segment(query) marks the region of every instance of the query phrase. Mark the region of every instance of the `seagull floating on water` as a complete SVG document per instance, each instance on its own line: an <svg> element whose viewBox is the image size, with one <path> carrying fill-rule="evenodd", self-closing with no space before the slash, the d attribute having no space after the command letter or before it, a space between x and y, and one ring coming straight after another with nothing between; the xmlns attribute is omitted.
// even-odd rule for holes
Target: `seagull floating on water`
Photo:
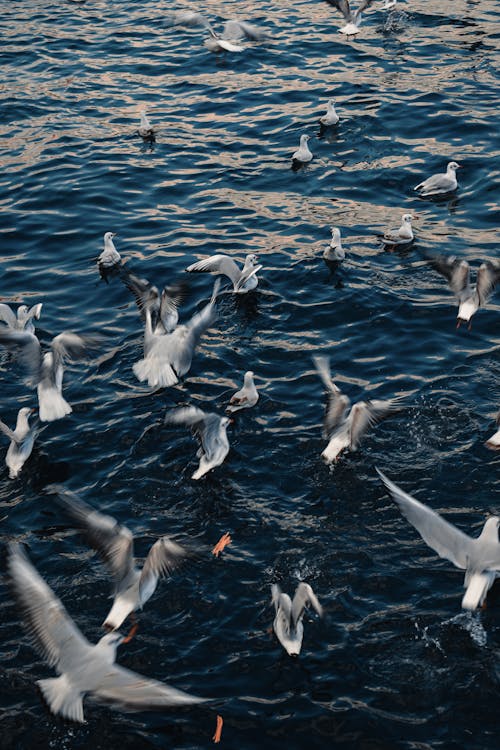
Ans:
<svg viewBox="0 0 500 750"><path fill-rule="evenodd" d="M259 398L259 394L254 383L254 373L251 371L247 371L244 376L244 382L243 387L239 390L231 397L230 402L226 409L227 412L235 412L239 410L253 407L257 402Z"/></svg>
<svg viewBox="0 0 500 750"><path fill-rule="evenodd" d="M141 570L137 568L134 555L134 539L130 530L125 526L120 525L112 516L101 513L85 502L77 495L60 485L50 485L46 488L47 492L57 495L59 503L106 565L114 583L113 604L102 626L108 630L117 630L129 615L142 608L155 592L159 579L165 576L169 576L185 562L190 554L167 536L160 537L150 549Z"/></svg>
<svg viewBox="0 0 500 750"><path fill-rule="evenodd" d="M292 601L288 594L282 592L277 584L271 585L272 599L275 609L275 618L273 624L274 631L281 644L290 656L298 656L301 650L304 630L302 620L307 604L311 604L320 617L322 614L322 608L310 585L301 581L296 590Z"/></svg>
<svg viewBox="0 0 500 750"><path fill-rule="evenodd" d="M9 470L9 478L14 479L18 476L22 468L32 452L35 439L37 432L29 424L29 417L36 411L31 408L23 407L18 412L15 430L11 430L4 422L0 420L0 431L11 441L6 455L5 462Z"/></svg>
<svg viewBox="0 0 500 750"><path fill-rule="evenodd" d="M393 246L406 245L414 241L414 237L411 223L413 218L411 214L404 214L402 217L402 222L400 227L396 229L386 231L383 236L382 240L385 245Z"/></svg>
<svg viewBox="0 0 500 750"><path fill-rule="evenodd" d="M346 22L345 26L338 30L345 35L354 35L359 32L359 28L362 18L362 12L370 6L375 0L362 0L356 11L352 11L348 0L325 0L331 5L341 12Z"/></svg>
<svg viewBox="0 0 500 750"><path fill-rule="evenodd" d="M234 52L242 52L245 48L237 43L246 39L253 41L261 41L267 39L269 34L250 23L236 19L232 19L225 22L223 31L220 35L215 32L208 20L201 13L188 11L178 11L166 15L165 19L168 24L174 26L200 26L204 28L208 31L210 36L204 42L205 46L212 52L216 53L225 51Z"/></svg>
<svg viewBox="0 0 500 750"><path fill-rule="evenodd" d="M339 123L339 117L335 109L335 104L333 99L329 99L327 106L327 110L325 114L319 118L320 124L326 127L333 126Z"/></svg>
<svg viewBox="0 0 500 750"><path fill-rule="evenodd" d="M485 445L492 450L500 450L500 411L496 418L496 423L499 429L486 441Z"/></svg>
<svg viewBox="0 0 500 750"><path fill-rule="evenodd" d="M87 694L123 710L139 710L160 709L168 706L189 705L202 702L206 700L171 687L156 680L150 679L115 664L117 647L131 640L134 630L126 637L116 632L106 634L95 644L90 643L83 635L69 615L61 602L33 566L24 552L17 544L10 544L7 564L10 580L18 603L22 611L25 627L34 645L48 664L55 669L60 677L37 680L38 685L52 713L76 722L84 723L83 698Z"/></svg>
<svg viewBox="0 0 500 750"><path fill-rule="evenodd" d="M34 334L24 331L14 331L7 329L0 331L0 343L18 353L21 362L28 370L31 385L37 387L39 407L39 418L43 423L60 419L72 412L72 408L62 396L62 387L65 359L83 359L89 348L97 343L97 338L88 336L83 337L71 332L63 332L52 339L49 351L42 355L40 343Z"/></svg>
<svg viewBox="0 0 500 750"><path fill-rule="evenodd" d="M30 332L34 334L35 328L32 318L39 319L42 311L42 303L38 303L30 308L26 305L20 305L15 313L9 305L2 303L0 306L0 321L3 321L10 329Z"/></svg>
<svg viewBox="0 0 500 750"><path fill-rule="evenodd" d="M495 286L500 280L500 261L494 261L488 260L482 263L478 270L475 290L470 286L470 268L469 263L454 256L437 255L429 256L430 262L437 271L447 278L450 288L454 293L459 303L457 318L457 329L462 323L470 323L472 317L478 309L486 304Z"/></svg>
<svg viewBox="0 0 500 750"><path fill-rule="evenodd" d="M429 197L448 194L456 190L458 186L456 175L456 171L461 166L453 161L447 164L447 170L445 174L435 174L415 186L414 190L420 193L421 197Z"/></svg>
<svg viewBox="0 0 500 750"><path fill-rule="evenodd" d="M258 256L254 254L247 254L242 270L233 259L227 255L219 254L204 259L192 264L186 268L186 272L207 272L216 275L224 275L228 277L233 284L233 292L241 294L254 290L258 285L258 280L257 273L263 266L258 264Z"/></svg>
<svg viewBox="0 0 500 750"><path fill-rule="evenodd" d="M310 136L306 134L302 134L300 137L300 141L299 148L293 153L292 157L292 161L296 164L304 164L312 161L313 155L309 148L307 144L310 139Z"/></svg>
<svg viewBox="0 0 500 750"><path fill-rule="evenodd" d="M215 320L216 316L215 304L220 283L218 279L215 284L210 302L199 312L195 314L187 324L177 325L171 333L164 333L156 323L154 328L152 312L155 303L145 305L144 357L133 365L133 370L139 381L147 381L150 387L167 387L175 385L190 369L195 350L203 333L210 327Z"/></svg>
<svg viewBox="0 0 500 750"><path fill-rule="evenodd" d="M98 259L98 265L104 269L109 269L120 263L121 257L114 245L113 240L117 233L109 232L104 233L104 248Z"/></svg>
<svg viewBox="0 0 500 750"><path fill-rule="evenodd" d="M216 467L222 464L229 451L229 443L226 432L227 428L231 421L228 417L218 415L214 413L205 412L198 407L190 406L171 410L165 417L165 423L189 425L192 432L198 439L201 446L196 455L200 459L198 468L192 475L192 479L197 480Z"/></svg>
<svg viewBox="0 0 500 750"><path fill-rule="evenodd" d="M143 110L140 114L140 122L137 133L145 140L150 142L155 140L155 131L148 118L145 112Z"/></svg>
<svg viewBox="0 0 500 750"><path fill-rule="evenodd" d="M450 561L457 567L465 571L464 587L466 591L462 600L462 608L472 610L483 604L489 589L500 572L500 547L498 533L500 518L493 516L487 519L478 538L472 538L445 520L437 513L402 490L377 469L378 473L401 512L416 529L424 541L441 557Z"/></svg>
<svg viewBox="0 0 500 750"><path fill-rule="evenodd" d="M345 258L345 252L341 243L341 235L338 227L331 227L331 240L329 245L325 249L323 253L323 258L327 261L341 263Z"/></svg>
<svg viewBox="0 0 500 750"><path fill-rule="evenodd" d="M352 452L358 448L361 439L369 428L400 409L402 399L360 401L351 406L351 402L347 395L343 394L331 378L329 357L315 356L313 360L319 375L328 393L328 402L324 419L323 436L330 441L321 455L327 463L336 461L340 453L348 447Z"/></svg>

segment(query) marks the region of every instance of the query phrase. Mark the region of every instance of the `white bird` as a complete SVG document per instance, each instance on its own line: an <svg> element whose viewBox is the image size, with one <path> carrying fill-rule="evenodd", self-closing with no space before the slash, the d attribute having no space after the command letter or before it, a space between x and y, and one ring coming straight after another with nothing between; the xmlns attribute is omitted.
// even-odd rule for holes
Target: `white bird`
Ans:
<svg viewBox="0 0 500 750"><path fill-rule="evenodd" d="M496 423L499 428L486 442L485 445L492 450L500 450L500 411L496 418Z"/></svg>
<svg viewBox="0 0 500 750"><path fill-rule="evenodd" d="M216 316L215 304L219 286L219 279L215 284L210 302L199 312L195 314L187 324L178 325L171 333L163 333L156 324L154 329L153 324L151 306L147 304L144 308L145 316L144 349L144 358L133 365L133 371L140 382L147 381L150 387L161 388L175 385L190 369L195 350L202 336L215 320Z"/></svg>
<svg viewBox="0 0 500 750"><path fill-rule="evenodd" d="M113 604L102 626L109 630L117 630L129 615L142 608L155 592L159 579L165 576L169 576L184 563L189 556L189 552L166 536L160 537L151 547L141 569L137 569L134 554L134 539L130 530L125 526L120 525L112 516L100 513L82 500L79 496L60 485L51 485L46 488L47 492L57 495L59 503L85 537L90 545L99 555L105 564L113 580Z"/></svg>
<svg viewBox="0 0 500 750"><path fill-rule="evenodd" d="M86 694L124 710L139 710L160 709L167 706L188 705L202 702L206 700L178 690L156 680L150 679L115 664L117 646L131 640L133 632L126 637L119 633L107 633L94 645L86 639L68 614L63 605L30 562L22 549L16 544L10 544L7 566L9 575L17 601L22 611L25 627L35 647L48 664L55 669L60 677L38 680L37 683L52 713L76 722L84 723L83 700Z"/></svg>
<svg viewBox="0 0 500 750"><path fill-rule="evenodd" d="M327 463L335 462L341 452L348 448L353 452L357 449L361 439L369 428L401 408L401 399L360 401L355 403L349 410L351 404L350 400L336 385L331 378L329 358L316 356L313 360L319 375L327 390L328 396L328 402L324 419L323 436L330 441L321 455Z"/></svg>
<svg viewBox="0 0 500 750"><path fill-rule="evenodd" d="M171 333L176 327L178 323L178 308L185 296L185 291L183 286L179 284L171 287L164 287L160 295L158 288L146 279L138 277L124 268L121 273L121 278L124 284L133 294L143 322L146 323L146 307L150 311L153 333L158 334Z"/></svg>
<svg viewBox="0 0 500 750"><path fill-rule="evenodd" d="M429 257L432 266L448 280L450 289L454 292L459 304L457 319L457 329L462 322L470 324L471 318L479 308L485 306L496 285L500 280L500 261L485 260L478 269L475 290L470 286L470 267L467 261L459 259L455 256L436 255Z"/></svg>
<svg viewBox="0 0 500 750"><path fill-rule="evenodd" d="M274 631L279 641L290 656L298 656L301 650L304 630L302 621L306 606L309 602L318 614L322 617L322 608L310 585L301 581L296 590L292 601L288 594L282 592L277 584L271 585L272 599L275 609L275 618L273 624Z"/></svg>
<svg viewBox="0 0 500 750"><path fill-rule="evenodd" d="M472 610L483 604L489 589L500 572L500 547L498 533L500 518L493 516L487 519L478 538L472 538L445 520L437 513L402 490L377 469L378 473L401 512L416 529L424 541L441 557L450 561L457 567L465 571L464 587L466 590L462 600L462 608Z"/></svg>
<svg viewBox="0 0 500 750"><path fill-rule="evenodd" d="M230 402L226 409L227 412L235 412L242 409L253 407L257 402L259 398L259 394L254 383L254 373L251 371L247 371L244 376L244 382L243 387L239 390L231 397Z"/></svg>
<svg viewBox="0 0 500 750"><path fill-rule="evenodd" d="M263 266L258 264L258 256L254 254L247 254L243 268L240 268L232 258L226 255L218 254L204 259L192 264L186 268L186 272L207 272L217 275L225 275L230 279L233 285L233 292L242 294L254 290L258 285L258 280L257 273Z"/></svg>
<svg viewBox="0 0 500 750"><path fill-rule="evenodd" d="M332 126L336 125L339 121L339 117L335 109L335 104L333 99L329 99L327 106L327 110L325 114L319 118L320 124L326 127Z"/></svg>
<svg viewBox="0 0 500 750"><path fill-rule="evenodd" d="M30 308L26 305L20 305L15 313L7 304L2 303L0 306L0 321L2 321L12 330L25 330L34 334L35 328L32 318L39 319L42 311L42 303L38 303Z"/></svg>
<svg viewBox="0 0 500 750"><path fill-rule="evenodd" d="M389 10L395 7L397 3L397 0L384 0L384 4L379 8L382 10Z"/></svg>
<svg viewBox="0 0 500 750"><path fill-rule="evenodd" d="M339 228L335 227L331 227L331 240L329 245L325 249L323 253L323 258L327 261L339 263L345 259L345 252L341 243L341 236Z"/></svg>
<svg viewBox="0 0 500 750"><path fill-rule="evenodd" d="M168 14L165 18L166 23L170 25L187 26L200 26L206 29L209 33L209 37L203 41L205 45L210 51L217 53L225 51L234 52L242 52L245 48L238 44L239 41L246 39L253 41L261 41L267 39L269 34L250 23L236 19L232 19L225 22L223 30L221 34L217 34L212 27L209 22L201 13L188 11L178 11Z"/></svg>
<svg viewBox="0 0 500 750"><path fill-rule="evenodd" d="M345 35L354 35L359 32L359 28L362 18L362 12L370 6L375 0L362 0L359 6L355 12L352 12L349 1L347 0L325 0L331 5L341 12L346 22L345 26L338 30Z"/></svg>
<svg viewBox="0 0 500 750"><path fill-rule="evenodd" d="M5 462L9 470L9 478L14 479L18 476L22 468L29 457L31 455L36 435L36 431L29 425L29 416L33 414L35 409L24 407L19 410L17 417L16 426L13 431L0 419L0 431L11 441L6 455Z"/></svg>
<svg viewBox="0 0 500 750"><path fill-rule="evenodd" d="M146 111L140 111L140 122L137 133L144 139L148 141L153 141L155 137L155 131L145 112Z"/></svg>
<svg viewBox="0 0 500 750"><path fill-rule="evenodd" d="M197 452L197 456L200 460L198 468L192 475L192 479L197 480L216 467L222 464L229 451L229 443L226 432L227 426L232 422L228 417L206 412L194 406L172 409L165 417L165 423L178 424L184 424L190 427L193 434L200 441L200 448Z"/></svg>
<svg viewBox="0 0 500 750"><path fill-rule="evenodd" d="M62 418L72 412L72 408L62 395L62 387L65 359L82 359L90 347L97 343L97 338L88 336L83 337L71 332L63 332L52 339L49 351L42 355L40 344L34 334L24 331L14 331L8 329L0 331L0 344L16 351L22 364L27 368L31 385L37 387L40 421L45 422L53 421Z"/></svg>
<svg viewBox="0 0 500 750"><path fill-rule="evenodd" d="M404 214L402 217L402 222L400 227L396 229L386 231L383 236L383 243L390 246L407 245L413 241L414 237L411 223L413 218L410 214Z"/></svg>
<svg viewBox="0 0 500 750"><path fill-rule="evenodd" d="M303 164L307 163L311 161L313 157L313 155L309 148L307 144L310 139L310 136L306 134L302 134L300 137L300 141L299 148L293 153L292 158L293 162Z"/></svg>
<svg viewBox="0 0 500 750"><path fill-rule="evenodd" d="M98 259L98 265L105 269L108 269L120 263L121 257L114 245L113 240L117 233L109 232L104 233L104 248Z"/></svg>
<svg viewBox="0 0 500 750"><path fill-rule="evenodd" d="M458 186L456 175L456 171L461 166L453 161L447 164L447 170L445 174L435 174L415 186L414 190L419 192L421 196L428 197L447 194L456 190Z"/></svg>

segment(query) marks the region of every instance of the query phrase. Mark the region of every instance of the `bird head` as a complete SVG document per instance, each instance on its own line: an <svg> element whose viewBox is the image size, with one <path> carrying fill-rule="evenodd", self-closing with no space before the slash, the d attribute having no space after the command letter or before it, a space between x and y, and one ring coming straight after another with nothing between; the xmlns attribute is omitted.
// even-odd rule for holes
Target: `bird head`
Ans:
<svg viewBox="0 0 500 750"><path fill-rule="evenodd" d="M413 221L413 216L409 214L405 214L402 216L402 220L404 223L411 224L412 219Z"/></svg>
<svg viewBox="0 0 500 750"><path fill-rule="evenodd" d="M455 172L457 169L461 168L459 164L453 161L449 163L447 167L447 169Z"/></svg>

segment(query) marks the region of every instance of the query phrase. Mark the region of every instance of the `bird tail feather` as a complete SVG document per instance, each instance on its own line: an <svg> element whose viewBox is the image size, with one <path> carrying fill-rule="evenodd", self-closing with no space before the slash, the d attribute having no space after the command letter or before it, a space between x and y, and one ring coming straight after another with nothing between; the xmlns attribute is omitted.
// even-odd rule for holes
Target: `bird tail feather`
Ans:
<svg viewBox="0 0 500 750"><path fill-rule="evenodd" d="M149 386L154 387L167 387L175 385L178 381L178 377L170 364L155 358L146 358L139 361L133 365L133 371L139 381L148 381Z"/></svg>
<svg viewBox="0 0 500 750"><path fill-rule="evenodd" d="M49 389L44 389L42 394L39 394L39 417L40 421L45 422L55 421L64 417L72 412L72 408L67 402L56 388L51 388Z"/></svg>
<svg viewBox="0 0 500 750"><path fill-rule="evenodd" d="M474 573L469 577L467 588L462 601L462 608L472 610L474 610L483 603L491 583L491 575L487 573Z"/></svg>
<svg viewBox="0 0 500 750"><path fill-rule="evenodd" d="M66 677L63 675L57 678L52 678L36 681L50 709L53 714L58 714L68 719L81 723L85 723L83 712L82 696L80 692L73 689L69 684Z"/></svg>

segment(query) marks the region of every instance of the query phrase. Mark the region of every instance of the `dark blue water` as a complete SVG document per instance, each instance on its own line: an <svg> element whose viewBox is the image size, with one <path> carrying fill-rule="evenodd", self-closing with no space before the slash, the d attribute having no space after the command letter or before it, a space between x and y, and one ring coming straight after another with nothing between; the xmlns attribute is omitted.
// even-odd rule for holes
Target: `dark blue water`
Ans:
<svg viewBox="0 0 500 750"><path fill-rule="evenodd" d="M217 58L204 49L201 30L168 30L161 20L173 4L105 1L36 3L20 0L2 5L1 172L1 301L44 305L38 333L44 343L63 330L102 334L105 342L95 358L68 367L64 393L75 409L70 417L48 425L18 481L0 473L1 539L25 542L31 558L87 637L95 642L109 605L109 582L102 567L41 491L45 484L58 480L131 527L141 556L159 535L172 534L211 546L227 530L234 540L219 561L209 557L161 585L143 612L139 634L119 655L120 664L216 701L213 706L126 715L86 701L87 726L69 725L48 714L34 681L52 674L22 634L19 611L4 587L0 631L2 748L198 748L210 746L217 712L223 715L225 748L498 748L500 593L492 588L486 611L469 617L460 612L462 575L428 549L387 498L374 472L375 465L470 534L478 534L486 513L498 506L499 458L482 445L493 431L499 396L499 294L473 320L472 330L455 330L455 304L446 284L425 261L426 250L455 254L477 267L484 258L497 256L498 134L495 64L498 60L498 9L495 2L416 0L388 18L381 10L367 14L359 38L347 41L336 32L341 19L322 1L204 2L215 25L235 13L269 29L273 38L238 55ZM94 263L105 231L117 231L116 245L131 269L159 284L178 281L187 265L214 252L258 254L264 270L255 296L221 295L218 321L205 337L184 384L152 394L135 379L131 366L142 356L142 331L135 304L118 279L101 282ZM321 463L323 394L310 355L330 354L335 378L351 398L406 396L407 408L374 430L356 454L347 455L332 469ZM230 431L231 451L224 465L200 482L192 482L196 445L187 431L161 426L166 409L182 402L221 412L247 369L254 370L261 397L257 408L238 416ZM324 621L307 614L302 656L292 661L271 635L270 583L292 592L300 579L310 582L325 608ZM442 202L421 201L412 186L453 159L462 164L456 198ZM1 418L11 425L20 406L37 403L4 353L0 358ZM289 159L303 132L318 136L317 120L333 96L342 121L335 133L309 141L315 158L307 169L292 173ZM417 243L403 254L384 252L375 235L413 212ZM320 258L332 225L341 227L348 259L333 276ZM195 275L182 316L187 318L210 296L211 278ZM143 107L159 131L152 149L134 133Z"/></svg>

